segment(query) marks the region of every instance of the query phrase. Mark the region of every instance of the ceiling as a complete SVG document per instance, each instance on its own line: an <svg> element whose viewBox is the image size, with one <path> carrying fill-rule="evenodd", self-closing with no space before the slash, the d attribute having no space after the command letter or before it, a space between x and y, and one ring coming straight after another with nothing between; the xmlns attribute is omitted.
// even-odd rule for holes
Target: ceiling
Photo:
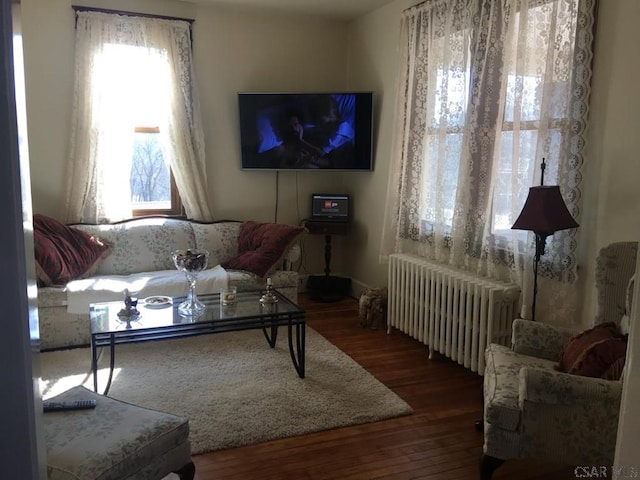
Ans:
<svg viewBox="0 0 640 480"><path fill-rule="evenodd" d="M270 11L274 13L283 12L313 15L321 16L343 20L351 20L374 10L384 5L391 3L396 0L184 0L193 3L226 6L231 6L245 9L249 8Z"/></svg>

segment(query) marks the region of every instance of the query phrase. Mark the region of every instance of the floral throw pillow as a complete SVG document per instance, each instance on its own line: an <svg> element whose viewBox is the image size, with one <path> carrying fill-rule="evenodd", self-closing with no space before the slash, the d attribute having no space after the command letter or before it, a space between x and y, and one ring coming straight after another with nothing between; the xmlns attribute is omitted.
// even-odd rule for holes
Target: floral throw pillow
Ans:
<svg viewBox="0 0 640 480"><path fill-rule="evenodd" d="M34 229L34 246L36 266L36 273L40 284L47 286L63 286L70 281L90 273L109 252L109 245L95 237L41 214L35 214L33 219Z"/></svg>
<svg viewBox="0 0 640 480"><path fill-rule="evenodd" d="M238 253L232 258L221 263L222 268L247 271L263 278L269 276L277 269L290 246L307 230L303 227L274 223L261 223L249 221L241 225L238 241Z"/></svg>
<svg viewBox="0 0 640 480"><path fill-rule="evenodd" d="M619 334L616 325L612 322L598 325L575 336L570 340L563 352L557 369L564 372L577 375L615 380L619 379L625 362L627 345L627 337Z"/></svg>

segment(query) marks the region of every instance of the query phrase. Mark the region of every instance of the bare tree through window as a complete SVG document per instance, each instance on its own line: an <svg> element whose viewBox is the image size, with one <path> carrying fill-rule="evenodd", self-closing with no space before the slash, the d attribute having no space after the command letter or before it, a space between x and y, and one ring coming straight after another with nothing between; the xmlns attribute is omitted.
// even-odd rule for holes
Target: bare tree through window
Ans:
<svg viewBox="0 0 640 480"><path fill-rule="evenodd" d="M159 137L159 130L155 128L136 128L134 143L133 157L130 181L132 202L137 209L163 209L171 207L172 189L170 168L164 158Z"/></svg>

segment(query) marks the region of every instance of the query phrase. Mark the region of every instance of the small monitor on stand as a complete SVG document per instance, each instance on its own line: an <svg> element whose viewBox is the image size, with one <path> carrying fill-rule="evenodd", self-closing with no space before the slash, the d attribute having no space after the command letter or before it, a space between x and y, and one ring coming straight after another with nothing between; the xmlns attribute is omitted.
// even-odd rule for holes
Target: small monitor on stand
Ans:
<svg viewBox="0 0 640 480"><path fill-rule="evenodd" d="M311 199L311 221L319 221L350 222L350 196L346 194L312 194Z"/></svg>
<svg viewBox="0 0 640 480"><path fill-rule="evenodd" d="M325 240L324 256L325 262L325 275L312 275L308 277L307 288L312 299L323 301L337 301L350 293L351 287L351 279L332 275L330 270L331 250L331 235L346 235L351 217L351 207L350 196L346 194L311 194L311 217L304 223L311 234L325 234Z"/></svg>

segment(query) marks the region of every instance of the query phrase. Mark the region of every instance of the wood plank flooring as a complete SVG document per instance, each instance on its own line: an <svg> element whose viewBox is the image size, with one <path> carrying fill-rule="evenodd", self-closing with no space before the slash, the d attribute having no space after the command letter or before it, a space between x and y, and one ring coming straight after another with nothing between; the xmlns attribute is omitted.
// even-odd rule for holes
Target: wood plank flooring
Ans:
<svg viewBox="0 0 640 480"><path fill-rule="evenodd" d="M448 480L478 478L478 462L482 449L482 434L474 430L474 421L482 416L481 377L445 358L429 360L427 347L401 333L363 329L358 325L357 300L350 298L332 303L318 303L301 294L298 302L307 312L307 324L349 355L378 379L412 406L415 414L374 423L337 429L195 456L196 480L250 480L291 479L334 480L413 479ZM493 480L566 480L575 478L574 467L529 460L509 460L495 472Z"/></svg>

